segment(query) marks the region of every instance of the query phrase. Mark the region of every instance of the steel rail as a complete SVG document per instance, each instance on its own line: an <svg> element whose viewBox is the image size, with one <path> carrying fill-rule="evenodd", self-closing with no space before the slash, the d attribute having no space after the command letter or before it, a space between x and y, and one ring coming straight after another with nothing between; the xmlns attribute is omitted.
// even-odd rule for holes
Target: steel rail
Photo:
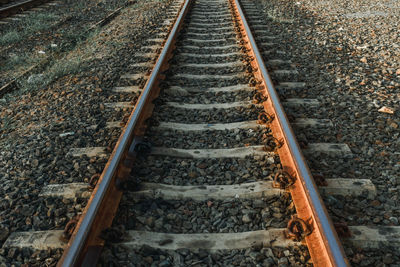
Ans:
<svg viewBox="0 0 400 267"><path fill-rule="evenodd" d="M266 68L262 57L260 53L240 5L239 0L232 0L240 19L242 32L247 38L249 47L254 56L254 64L264 86L268 99L264 105L265 109L270 112L274 113L275 118L271 124L274 128L272 132L284 140L284 145L278 151L283 166L296 173L297 178L295 184L289 188L299 216L305 221L312 218L314 222L314 228L311 234L305 238L314 264L316 266L350 266L346 257L341 243L323 202L318 192L318 190L311 173L305 161L292 129L285 114L283 107Z"/></svg>
<svg viewBox="0 0 400 267"><path fill-rule="evenodd" d="M146 83L144 88L126 125L115 147L111 156L104 169L97 185L84 211L81 219L78 223L77 228L72 236L64 253L57 265L67 267L76 266L96 216L104 200L112 181L117 174L118 170L124 159L126 154L132 143L134 132L137 127L148 102L150 96L154 87L159 81L159 76L168 59L168 55L171 51L175 40L188 9L191 0L186 0L182 8L167 39L150 76Z"/></svg>
<svg viewBox="0 0 400 267"><path fill-rule="evenodd" d="M0 18L4 18L10 16L26 9L31 8L49 1L50 0L27 0L7 7L1 8L0 9Z"/></svg>

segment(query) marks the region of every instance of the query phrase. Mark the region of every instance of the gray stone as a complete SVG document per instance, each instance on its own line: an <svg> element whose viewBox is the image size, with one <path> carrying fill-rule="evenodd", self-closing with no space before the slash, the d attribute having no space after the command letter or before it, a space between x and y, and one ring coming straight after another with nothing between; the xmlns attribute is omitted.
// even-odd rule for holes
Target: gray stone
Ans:
<svg viewBox="0 0 400 267"><path fill-rule="evenodd" d="M394 262L393 255L389 253L384 256L383 257L383 263L388 264L392 264Z"/></svg>
<svg viewBox="0 0 400 267"><path fill-rule="evenodd" d="M283 257L278 260L278 265L287 265L288 263L288 259L285 257Z"/></svg>
<svg viewBox="0 0 400 267"><path fill-rule="evenodd" d="M246 214L242 216L242 221L245 223L250 223L252 220L248 214Z"/></svg>

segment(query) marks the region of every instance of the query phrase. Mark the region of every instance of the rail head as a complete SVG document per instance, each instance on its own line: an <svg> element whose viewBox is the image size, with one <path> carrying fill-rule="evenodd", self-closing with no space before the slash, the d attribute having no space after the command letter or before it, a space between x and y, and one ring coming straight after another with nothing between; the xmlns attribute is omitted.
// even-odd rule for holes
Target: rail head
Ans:
<svg viewBox="0 0 400 267"><path fill-rule="evenodd" d="M118 141L102 173L90 199L76 228L57 266L71 267L77 265L86 241L93 225L96 216L100 209L111 184L117 174L118 168L125 158L126 154L132 143L134 132L138 125L143 112L148 104L148 100L154 87L157 83L162 70L168 59L168 55L171 51L175 40L189 7L191 0L185 0L172 28L161 52L140 96Z"/></svg>
<svg viewBox="0 0 400 267"><path fill-rule="evenodd" d="M278 96L264 63L242 9L238 0L230 0L240 20L240 24L241 31L247 40L247 45L254 57L253 63L257 70L256 75L261 81L268 99L263 106L267 112L273 113L275 118L271 125L274 135L276 134L284 140L284 145L278 150L283 166L295 173L297 178L295 184L289 188L299 216L305 220L313 219L313 230L311 234L305 238L314 264L316 266L349 266L346 255L322 200L310 171L306 163Z"/></svg>

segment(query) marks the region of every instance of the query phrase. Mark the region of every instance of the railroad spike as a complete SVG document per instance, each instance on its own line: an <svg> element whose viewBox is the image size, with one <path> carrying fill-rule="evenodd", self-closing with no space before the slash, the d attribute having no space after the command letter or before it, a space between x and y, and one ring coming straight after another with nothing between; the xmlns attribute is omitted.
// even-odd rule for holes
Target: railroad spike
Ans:
<svg viewBox="0 0 400 267"><path fill-rule="evenodd" d="M101 175L100 173L97 173L95 174L90 178L89 183L89 187L92 191L96 186L98 181Z"/></svg>
<svg viewBox="0 0 400 267"><path fill-rule="evenodd" d="M71 237L74 232L81 215L79 214L78 214L71 218L71 219L66 225L64 228L62 236L60 237L62 241L68 242L68 241Z"/></svg>
<svg viewBox="0 0 400 267"><path fill-rule="evenodd" d="M261 84L261 81L258 79L254 77L249 81L249 84L253 86L257 86L257 85Z"/></svg>
<svg viewBox="0 0 400 267"><path fill-rule="evenodd" d="M267 124L271 123L274 119L275 118L274 114L269 114L265 112L263 112L259 114L257 122L259 124Z"/></svg>
<svg viewBox="0 0 400 267"><path fill-rule="evenodd" d="M296 215L292 215L292 217L289 221L287 227L287 228L284 233L286 237L286 238L291 239L295 241L301 241L307 236L311 234L313 229L311 223L307 222L300 218L295 214Z"/></svg>
<svg viewBox="0 0 400 267"><path fill-rule="evenodd" d="M284 144L284 140L283 138L279 139L278 139L275 137L273 137L274 142L277 148L281 148Z"/></svg>
<svg viewBox="0 0 400 267"><path fill-rule="evenodd" d="M286 189L290 186L294 184L297 178L289 174L289 172L284 170L279 170L275 175L273 182L273 187L282 189Z"/></svg>
<svg viewBox="0 0 400 267"><path fill-rule="evenodd" d="M258 104L260 104L268 100L268 96L265 95L260 92L258 92L254 95L253 99L253 103Z"/></svg>

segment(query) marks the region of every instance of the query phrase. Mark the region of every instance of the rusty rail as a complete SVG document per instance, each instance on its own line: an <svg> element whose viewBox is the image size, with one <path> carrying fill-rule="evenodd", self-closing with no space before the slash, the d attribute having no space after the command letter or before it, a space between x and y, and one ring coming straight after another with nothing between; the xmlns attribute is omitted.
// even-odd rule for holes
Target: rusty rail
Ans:
<svg viewBox="0 0 400 267"><path fill-rule="evenodd" d="M105 241L99 237L102 231L110 227L117 210L123 192L118 188L120 183L128 176L136 154L136 147L144 133L146 127L144 122L151 114L154 104L151 102L158 96L159 90L158 86L163 77L162 72L168 68L168 63L175 45L175 41L178 33L183 24L184 18L188 11L191 0L186 0L183 4L179 13L156 63L149 78L146 83L143 90L115 147L103 171L88 203L77 225L57 266L95 266Z"/></svg>
<svg viewBox="0 0 400 267"><path fill-rule="evenodd" d="M263 103L265 112L274 119L269 123L275 138L282 144L278 150L282 165L285 172L295 179L293 184L288 187L295 205L298 216L296 219L303 226L306 221L309 229L303 229L304 232L311 230L305 238L314 266L350 266L334 227L319 193L311 173L306 163L287 118L277 93L270 78L262 58L240 5L239 0L230 0L235 14L239 18L238 25L243 38L246 41L245 45L252 58L251 64L255 72L255 76L259 82L258 88L268 100Z"/></svg>
<svg viewBox="0 0 400 267"><path fill-rule="evenodd" d="M26 0L28 1L23 1L7 7L1 8L0 9L0 19L3 18L7 17L20 12L34 7L49 1L50 0Z"/></svg>

